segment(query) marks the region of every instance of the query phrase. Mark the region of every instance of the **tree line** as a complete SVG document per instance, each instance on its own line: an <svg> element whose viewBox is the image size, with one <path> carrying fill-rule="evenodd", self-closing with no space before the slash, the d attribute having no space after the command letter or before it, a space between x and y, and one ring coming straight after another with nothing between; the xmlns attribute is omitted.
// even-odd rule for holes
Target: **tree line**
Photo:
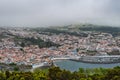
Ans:
<svg viewBox="0 0 120 80"><path fill-rule="evenodd" d="M44 70L37 69L32 72L22 72L12 71L14 72L8 71L0 71L0 80L120 80L120 67L118 66L116 67L115 67L111 69L99 68L89 69L85 69L81 68L77 71L72 72L68 70L61 69L58 67L52 67L48 69L44 69Z"/></svg>

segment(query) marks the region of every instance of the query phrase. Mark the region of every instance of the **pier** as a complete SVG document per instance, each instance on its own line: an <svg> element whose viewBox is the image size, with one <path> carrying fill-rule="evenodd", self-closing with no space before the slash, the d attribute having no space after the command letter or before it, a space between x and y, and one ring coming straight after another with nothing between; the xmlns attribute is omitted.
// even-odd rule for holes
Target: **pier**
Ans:
<svg viewBox="0 0 120 80"><path fill-rule="evenodd" d="M40 63L32 65L32 67L33 69L38 68L45 66L51 66L53 64L50 62L44 62Z"/></svg>
<svg viewBox="0 0 120 80"><path fill-rule="evenodd" d="M60 57L58 58L54 58L50 59L53 61L58 60L68 60L72 58L66 57Z"/></svg>

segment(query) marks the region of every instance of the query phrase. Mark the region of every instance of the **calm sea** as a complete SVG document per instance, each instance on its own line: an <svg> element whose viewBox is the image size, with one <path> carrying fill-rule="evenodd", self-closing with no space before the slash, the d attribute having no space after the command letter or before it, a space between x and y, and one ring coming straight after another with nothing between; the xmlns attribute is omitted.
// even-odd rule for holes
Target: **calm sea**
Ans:
<svg viewBox="0 0 120 80"><path fill-rule="evenodd" d="M104 68L112 68L116 66L120 66L120 63L104 64L95 64L87 63L79 62L68 60L59 60L54 62L55 65L61 67L59 68L68 70L72 71L76 71L80 69L78 68L101 68L99 67Z"/></svg>

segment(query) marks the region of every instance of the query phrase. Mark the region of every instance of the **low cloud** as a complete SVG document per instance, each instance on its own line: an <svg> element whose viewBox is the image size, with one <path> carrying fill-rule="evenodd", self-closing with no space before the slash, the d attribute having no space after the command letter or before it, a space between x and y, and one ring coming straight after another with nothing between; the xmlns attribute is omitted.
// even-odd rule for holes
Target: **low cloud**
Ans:
<svg viewBox="0 0 120 80"><path fill-rule="evenodd" d="M0 0L0 25L3 26L17 26L15 27L30 26L32 27L37 26L48 26L61 25L74 24L85 23L100 24L105 25L120 26L120 4L119 6L120 0Z"/></svg>

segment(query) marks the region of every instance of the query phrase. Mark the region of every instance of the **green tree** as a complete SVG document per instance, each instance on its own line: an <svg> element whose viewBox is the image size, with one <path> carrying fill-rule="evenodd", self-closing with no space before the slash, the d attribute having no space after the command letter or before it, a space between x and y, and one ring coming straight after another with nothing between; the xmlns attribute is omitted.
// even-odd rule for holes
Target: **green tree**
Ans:
<svg viewBox="0 0 120 80"><path fill-rule="evenodd" d="M34 75L33 73L34 80L47 80L48 76L47 78L47 71L45 70L36 69L35 71L34 69Z"/></svg>
<svg viewBox="0 0 120 80"><path fill-rule="evenodd" d="M19 71L19 67L15 66L14 69L14 71Z"/></svg>
<svg viewBox="0 0 120 80"><path fill-rule="evenodd" d="M63 71L58 73L59 75L57 76L61 78L58 79L63 80L71 80L72 79L71 72L70 71L62 70Z"/></svg>
<svg viewBox="0 0 120 80"><path fill-rule="evenodd" d="M0 80L5 80L6 78L4 73L0 73Z"/></svg>
<svg viewBox="0 0 120 80"><path fill-rule="evenodd" d="M23 77L21 77L20 80L25 80L25 78Z"/></svg>
<svg viewBox="0 0 120 80"><path fill-rule="evenodd" d="M106 80L108 80L112 79L116 76L120 76L120 69L116 67L117 68L111 69L110 68L107 72L106 76Z"/></svg>
<svg viewBox="0 0 120 80"><path fill-rule="evenodd" d="M79 68L79 73L84 73L85 71L83 68Z"/></svg>
<svg viewBox="0 0 120 80"><path fill-rule="evenodd" d="M6 79L8 79L11 75L12 74L8 71L5 71Z"/></svg>
<svg viewBox="0 0 120 80"><path fill-rule="evenodd" d="M48 75L50 79L51 80L55 80L61 77L59 76L61 75L59 75L61 71L59 67L53 67L49 69L49 71Z"/></svg>

